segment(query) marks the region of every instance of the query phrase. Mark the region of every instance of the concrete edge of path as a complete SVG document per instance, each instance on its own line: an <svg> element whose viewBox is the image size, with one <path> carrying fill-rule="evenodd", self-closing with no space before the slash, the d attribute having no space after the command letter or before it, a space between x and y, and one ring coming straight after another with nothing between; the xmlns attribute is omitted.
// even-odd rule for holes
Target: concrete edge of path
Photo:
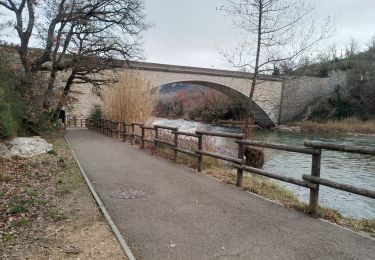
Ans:
<svg viewBox="0 0 375 260"><path fill-rule="evenodd" d="M80 171L86 182L88 186L90 191L96 202L106 219L110 227L114 233L117 239L123 250L129 259L130 260L136 260L130 248L121 234L119 230L111 218L103 203L94 189L84 170L78 160L69 142L65 136L64 137L64 138L70 149L76 162L79 167Z"/></svg>

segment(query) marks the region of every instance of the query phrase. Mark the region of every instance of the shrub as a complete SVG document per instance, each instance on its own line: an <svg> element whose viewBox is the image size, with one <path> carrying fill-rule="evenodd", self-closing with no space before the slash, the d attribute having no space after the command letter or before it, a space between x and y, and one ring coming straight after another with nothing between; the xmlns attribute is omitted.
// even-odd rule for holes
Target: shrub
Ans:
<svg viewBox="0 0 375 260"><path fill-rule="evenodd" d="M101 118L102 118L102 110L101 106L97 105L95 105L91 110L90 112L89 119L93 120L95 122Z"/></svg>
<svg viewBox="0 0 375 260"><path fill-rule="evenodd" d="M17 133L20 124L23 106L19 93L16 89L17 83L15 70L11 67L6 54L2 51L0 51L0 139L5 139L13 136Z"/></svg>
<svg viewBox="0 0 375 260"><path fill-rule="evenodd" d="M245 165L252 167L258 168L262 168L264 166L265 160L265 155L263 151L263 150L250 147L246 147L244 150L244 154L246 159L245 161Z"/></svg>

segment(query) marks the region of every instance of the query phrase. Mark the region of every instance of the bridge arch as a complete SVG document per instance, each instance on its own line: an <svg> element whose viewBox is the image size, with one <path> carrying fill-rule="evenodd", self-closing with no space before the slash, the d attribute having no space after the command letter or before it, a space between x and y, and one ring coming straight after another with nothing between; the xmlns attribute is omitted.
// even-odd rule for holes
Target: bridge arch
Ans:
<svg viewBox="0 0 375 260"><path fill-rule="evenodd" d="M247 96L241 92L235 89L225 85L218 83L209 81L195 80L189 79L191 80L179 80L181 81L171 80L159 81L158 83L154 82L152 83L152 87L157 88L162 88L160 87L167 84L180 83L193 84L203 86L212 89L216 90L229 96L233 98L240 99L246 102ZM257 103L258 102L253 102L253 105L255 117L255 122L262 127L269 127L276 126L272 120L269 116Z"/></svg>

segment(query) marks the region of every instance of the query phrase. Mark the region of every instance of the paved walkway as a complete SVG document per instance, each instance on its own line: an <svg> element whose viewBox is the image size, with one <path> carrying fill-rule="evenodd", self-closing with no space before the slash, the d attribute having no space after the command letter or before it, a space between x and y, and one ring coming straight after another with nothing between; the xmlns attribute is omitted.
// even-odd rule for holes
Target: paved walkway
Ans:
<svg viewBox="0 0 375 260"><path fill-rule="evenodd" d="M309 217L203 175L184 167L159 158L128 144L123 143L89 130L79 129L67 130L66 135L79 160L114 221L125 238L137 259L375 259L375 242L369 239L326 222Z"/></svg>

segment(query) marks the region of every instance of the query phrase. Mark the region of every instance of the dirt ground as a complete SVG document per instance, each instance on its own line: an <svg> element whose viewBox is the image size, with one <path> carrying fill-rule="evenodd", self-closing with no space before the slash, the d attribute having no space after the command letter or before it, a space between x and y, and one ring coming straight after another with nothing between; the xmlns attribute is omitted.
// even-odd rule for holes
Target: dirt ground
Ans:
<svg viewBox="0 0 375 260"><path fill-rule="evenodd" d="M0 159L0 259L127 259L119 244L95 202L81 175L70 150L61 135L53 135L46 139L54 145L54 150L47 154L25 159L21 158L5 159Z"/></svg>

